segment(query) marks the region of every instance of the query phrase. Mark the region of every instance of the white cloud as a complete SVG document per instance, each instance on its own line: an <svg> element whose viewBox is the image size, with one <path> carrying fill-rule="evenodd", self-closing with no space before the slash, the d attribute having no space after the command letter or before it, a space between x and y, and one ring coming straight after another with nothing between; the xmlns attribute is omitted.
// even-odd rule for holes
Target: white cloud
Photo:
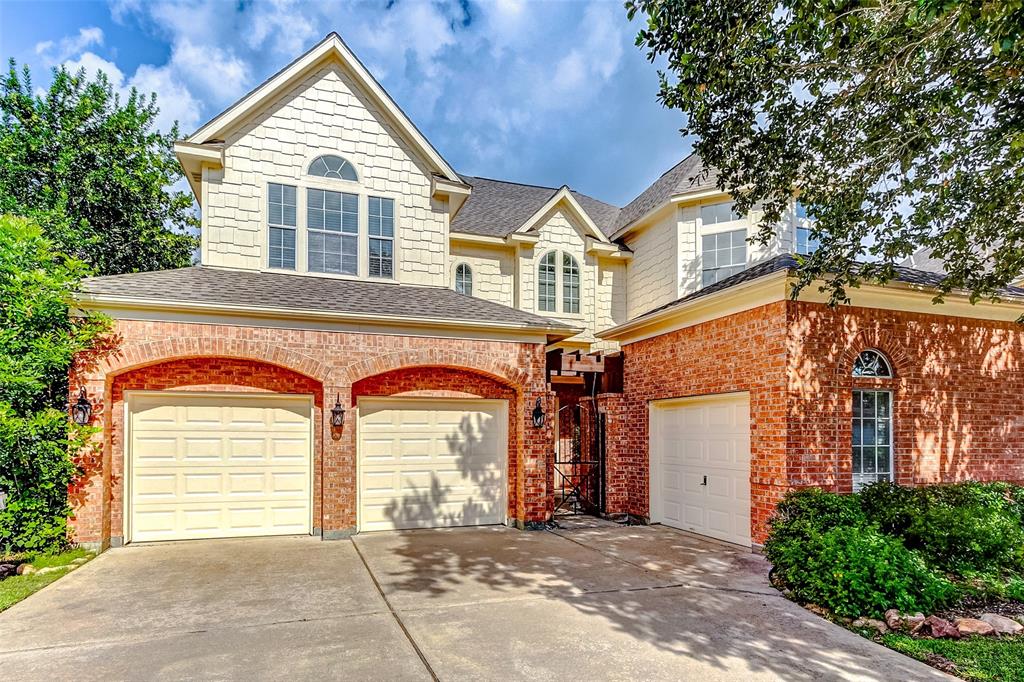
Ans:
<svg viewBox="0 0 1024 682"><path fill-rule="evenodd" d="M176 77L194 87L215 102L231 102L246 91L250 78L249 66L239 57L218 47L212 46L203 47L193 44L189 38L184 38L175 44L168 68Z"/></svg>
<svg viewBox="0 0 1024 682"><path fill-rule="evenodd" d="M70 72L75 73L84 68L88 78L94 79L98 72L103 72L116 93L125 99L133 86L139 93L148 97L156 92L158 106L160 110L156 122L157 129L167 132L177 119L183 135L189 132L200 122L200 104L182 83L176 80L170 68L147 65L140 65L133 76L126 80L125 75L117 65L91 52L84 52L76 59L65 61L64 65Z"/></svg>
<svg viewBox="0 0 1024 682"><path fill-rule="evenodd" d="M102 46L104 41L104 32L98 27L80 28L77 35L65 37L56 43L52 40L40 42L35 45L35 53L40 56L49 64L54 65L65 61L72 57L81 53L87 48L94 46Z"/></svg>
<svg viewBox="0 0 1024 682"><path fill-rule="evenodd" d="M201 104L192 94L186 86L177 79L172 69L167 67L156 67L149 65L140 65L127 87L135 87L142 94L156 93L158 106L160 110L156 123L160 131L168 131L176 120L179 125L179 134L183 136L193 132L201 120Z"/></svg>
<svg viewBox="0 0 1024 682"><path fill-rule="evenodd" d="M94 80L98 72L104 72L114 89L120 91L124 85L124 74L114 63L104 59L91 52L84 52L75 59L66 60L63 65L69 72L75 74L84 68L87 78Z"/></svg>

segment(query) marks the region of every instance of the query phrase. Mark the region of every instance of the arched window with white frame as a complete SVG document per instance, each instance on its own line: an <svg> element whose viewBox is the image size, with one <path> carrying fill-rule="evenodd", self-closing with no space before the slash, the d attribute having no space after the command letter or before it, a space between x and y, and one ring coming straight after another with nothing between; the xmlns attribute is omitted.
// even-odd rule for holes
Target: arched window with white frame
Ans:
<svg viewBox="0 0 1024 682"><path fill-rule="evenodd" d="M870 386L856 386L852 392L852 462L853 488L855 492L872 483L894 480L893 431L894 427L893 404L893 390L886 384L894 377L890 360L881 352L875 349L866 349L858 354L851 373L854 380L870 380Z"/></svg>
<svg viewBox="0 0 1024 682"><path fill-rule="evenodd" d="M308 175L329 178L339 179L357 182L358 178L355 168L348 160L340 156L331 154L327 154L316 157L310 164L307 171Z"/></svg>
<svg viewBox="0 0 1024 682"><path fill-rule="evenodd" d="M473 277L471 267L466 263L460 263L456 268L454 286L456 292L469 296L473 296Z"/></svg>
<svg viewBox="0 0 1024 682"><path fill-rule="evenodd" d="M556 312L556 280L557 276L556 265L556 251L551 251L543 256L538 266L538 310L548 312Z"/></svg>
<svg viewBox="0 0 1024 682"><path fill-rule="evenodd" d="M575 314L580 312L580 268L578 262L570 254L562 252L562 275L563 305L562 312Z"/></svg>

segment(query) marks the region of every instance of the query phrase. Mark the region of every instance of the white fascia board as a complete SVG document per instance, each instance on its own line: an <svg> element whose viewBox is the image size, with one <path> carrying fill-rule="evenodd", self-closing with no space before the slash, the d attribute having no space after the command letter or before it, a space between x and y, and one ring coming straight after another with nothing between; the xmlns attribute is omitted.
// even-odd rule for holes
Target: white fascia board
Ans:
<svg viewBox="0 0 1024 682"><path fill-rule="evenodd" d="M431 329L456 331L502 333L511 337L544 335L549 338L568 338L581 332L583 328L542 327L515 323L443 319L423 317L399 317L387 318L377 314L300 310L212 303L161 301L129 297L87 294L79 294L76 303L77 308L100 310L119 318L119 311L146 311L152 313L196 313L206 316L230 316L236 319L267 319L317 322L341 325L369 326L376 329L389 328L422 332Z"/></svg>
<svg viewBox="0 0 1024 682"><path fill-rule="evenodd" d="M431 176L431 196L435 198L445 199L448 203L448 209L449 219L454 218L471 194L471 187L462 183L455 183L443 178Z"/></svg>
<svg viewBox="0 0 1024 682"><path fill-rule="evenodd" d="M521 226L516 229L514 233L525 233L531 231L545 215L561 202L565 202L583 224L592 237L602 242L610 241L597 227L593 221L572 194L568 187L563 186L537 211L526 220Z"/></svg>
<svg viewBox="0 0 1024 682"><path fill-rule="evenodd" d="M471 234L469 233L449 232L449 238L450 242L499 247L509 247L510 245L506 238L492 236Z"/></svg>

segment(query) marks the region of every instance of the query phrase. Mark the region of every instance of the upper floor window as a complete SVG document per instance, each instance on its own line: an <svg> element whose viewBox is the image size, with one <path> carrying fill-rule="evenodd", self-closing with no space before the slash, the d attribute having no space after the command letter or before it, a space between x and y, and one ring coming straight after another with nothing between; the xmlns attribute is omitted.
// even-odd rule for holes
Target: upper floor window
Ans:
<svg viewBox="0 0 1024 682"><path fill-rule="evenodd" d="M567 252L549 251L541 259L538 265L537 282L538 310L545 312L560 312L568 314L579 314L581 298L581 268L577 259Z"/></svg>
<svg viewBox="0 0 1024 682"><path fill-rule="evenodd" d="M538 309L542 311L553 312L556 310L556 252L553 251L548 253L542 258L538 267Z"/></svg>
<svg viewBox="0 0 1024 682"><path fill-rule="evenodd" d="M322 155L313 160L308 169L308 175L315 176L347 180L355 182L358 178L354 167L345 159L336 155Z"/></svg>
<svg viewBox="0 0 1024 682"><path fill-rule="evenodd" d="M271 183L268 187L269 268L295 269L296 221L297 213L296 190L294 186Z"/></svg>
<svg viewBox="0 0 1024 682"><path fill-rule="evenodd" d="M394 199L371 196L368 198L369 228L369 276L374 277L392 278L393 274L394 246Z"/></svg>
<svg viewBox="0 0 1024 682"><path fill-rule="evenodd" d="M307 195L308 271L315 272L354 275L358 275L358 195L333 191L308 188Z"/></svg>
<svg viewBox="0 0 1024 682"><path fill-rule="evenodd" d="M563 263L562 267L563 281L563 312L568 313L579 313L580 309L580 269L578 263L572 256L567 253L563 253Z"/></svg>
<svg viewBox="0 0 1024 682"><path fill-rule="evenodd" d="M721 203L708 204L701 206L700 211L702 224L706 226L738 220L742 217L735 211L735 205L731 202L719 202Z"/></svg>
<svg viewBox="0 0 1024 682"><path fill-rule="evenodd" d="M818 240L812 236L812 225L813 219L808 213L805 206L799 202L795 202L794 212L796 220L796 253L806 255L813 253L820 245Z"/></svg>
<svg viewBox="0 0 1024 682"><path fill-rule="evenodd" d="M702 286L707 286L744 270L746 266L746 239L747 233L746 229L705 235L702 238Z"/></svg>
<svg viewBox="0 0 1024 682"><path fill-rule="evenodd" d="M472 271L469 265L465 263L460 263L457 267L455 273L455 290L459 293L472 296L473 288Z"/></svg>

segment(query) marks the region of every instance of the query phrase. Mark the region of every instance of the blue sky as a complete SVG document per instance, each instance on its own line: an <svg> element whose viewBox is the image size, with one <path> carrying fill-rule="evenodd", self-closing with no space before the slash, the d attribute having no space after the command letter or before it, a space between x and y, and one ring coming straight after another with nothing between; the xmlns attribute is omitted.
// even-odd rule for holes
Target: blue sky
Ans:
<svg viewBox="0 0 1024 682"><path fill-rule="evenodd" d="M232 0L61 2L0 0L0 55L31 65L37 85L46 85L50 68L58 64L104 70L120 89L136 88L157 94L162 126L178 119L186 135L331 32L336 30L451 164L463 173L552 186L566 185L613 203L624 204L686 154L690 144L680 136L681 114L664 110L656 101L657 72L634 43L638 22L628 23L621 3L615 0L547 2L515 0L433 2L394 0L387 2Z"/></svg>

